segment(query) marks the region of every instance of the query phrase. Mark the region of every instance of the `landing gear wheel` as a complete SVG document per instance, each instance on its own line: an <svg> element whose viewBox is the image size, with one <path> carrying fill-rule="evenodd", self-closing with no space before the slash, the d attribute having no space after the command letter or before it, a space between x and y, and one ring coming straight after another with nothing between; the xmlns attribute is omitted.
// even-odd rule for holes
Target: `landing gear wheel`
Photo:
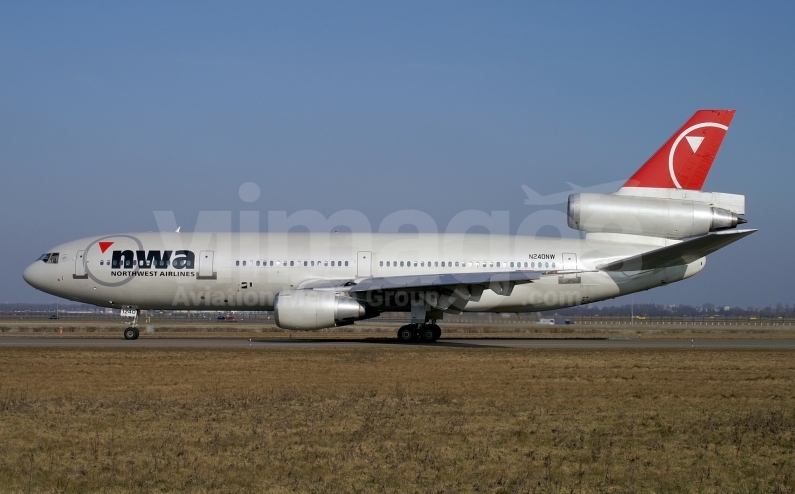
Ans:
<svg viewBox="0 0 795 494"><path fill-rule="evenodd" d="M437 334L432 325L424 325L420 331L421 340L424 342L434 342L437 338Z"/></svg>
<svg viewBox="0 0 795 494"><path fill-rule="evenodd" d="M434 333L434 337L432 341L436 341L440 338L442 333L441 329L438 325L434 324L429 324L425 327L432 329Z"/></svg>
<svg viewBox="0 0 795 494"><path fill-rule="evenodd" d="M134 327L130 327L124 330L124 338L127 340L134 340L138 338L139 336L139 332L137 328Z"/></svg>
<svg viewBox="0 0 795 494"><path fill-rule="evenodd" d="M410 325L406 325L401 327L398 331L398 335L397 336L399 341L404 342L410 342L414 337L415 332L414 327Z"/></svg>

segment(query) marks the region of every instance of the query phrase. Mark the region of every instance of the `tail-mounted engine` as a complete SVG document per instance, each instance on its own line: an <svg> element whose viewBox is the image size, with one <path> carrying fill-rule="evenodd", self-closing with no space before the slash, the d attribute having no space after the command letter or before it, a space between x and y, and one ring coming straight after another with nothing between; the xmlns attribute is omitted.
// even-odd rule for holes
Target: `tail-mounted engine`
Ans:
<svg viewBox="0 0 795 494"><path fill-rule="evenodd" d="M704 235L710 232L734 228L739 224L747 223L736 212L718 207L707 201L654 197L644 197L616 194L579 193L568 196L568 224L571 228L591 233L617 233L674 239L680 239ZM726 194L730 197L739 197Z"/></svg>

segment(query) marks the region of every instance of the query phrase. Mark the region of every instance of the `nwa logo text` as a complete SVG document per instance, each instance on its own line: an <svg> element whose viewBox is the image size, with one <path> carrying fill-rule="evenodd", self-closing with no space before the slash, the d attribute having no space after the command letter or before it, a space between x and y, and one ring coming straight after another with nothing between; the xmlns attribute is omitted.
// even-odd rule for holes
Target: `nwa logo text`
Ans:
<svg viewBox="0 0 795 494"><path fill-rule="evenodd" d="M186 250L178 250L174 252L170 250L162 251L153 250L147 251L139 250L135 251L129 250L117 250L112 253L111 266L112 269L133 269L137 267L140 270L153 269L165 269L171 266L175 269L181 270L183 269L192 270L195 266L195 255L192 251ZM174 254L173 260L172 253Z"/></svg>

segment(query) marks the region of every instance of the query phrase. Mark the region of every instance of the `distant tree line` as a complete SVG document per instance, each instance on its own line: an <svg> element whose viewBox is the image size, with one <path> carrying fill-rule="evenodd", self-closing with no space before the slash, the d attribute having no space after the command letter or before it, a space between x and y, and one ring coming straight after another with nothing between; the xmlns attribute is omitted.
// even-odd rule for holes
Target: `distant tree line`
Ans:
<svg viewBox="0 0 795 494"><path fill-rule="evenodd" d="M643 304L630 304L607 306L599 306L592 304L556 311L544 312L545 315L558 314L568 316L628 316L632 314L636 316L659 317L669 316L682 317L724 316L731 317L755 316L766 317L795 317L795 305L778 303L774 306L758 307L749 306L745 308L734 306L726 306L707 303L700 306L696 306L685 304L659 304L645 303Z"/></svg>

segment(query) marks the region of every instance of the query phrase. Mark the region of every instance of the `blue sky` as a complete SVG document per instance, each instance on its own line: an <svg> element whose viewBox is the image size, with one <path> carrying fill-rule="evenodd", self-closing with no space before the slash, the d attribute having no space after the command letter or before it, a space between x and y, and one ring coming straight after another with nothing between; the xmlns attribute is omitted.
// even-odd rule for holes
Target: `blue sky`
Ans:
<svg viewBox="0 0 795 494"><path fill-rule="evenodd" d="M762 231L710 257L706 271L690 280L636 296L635 301L745 305L795 302L791 284L795 269L790 250L793 239L795 36L792 3L674 2L664 4L527 2L313 3L50 3L22 2L0 6L0 169L2 173L1 215L0 302L54 301L26 285L20 276L25 266L48 247L72 239L102 233L158 230L152 211L171 210L185 230L193 227L199 211L259 209L265 219L268 211L318 210L326 216L343 209L361 210L375 227L394 210L416 209L429 213L442 228L461 210L508 211L514 230L534 209L524 204L523 184L545 194L567 190L566 182L590 185L626 179L698 108L733 108L738 111L704 188L747 195L749 225ZM259 183L263 195L252 204L241 202L237 189L245 182Z"/></svg>

